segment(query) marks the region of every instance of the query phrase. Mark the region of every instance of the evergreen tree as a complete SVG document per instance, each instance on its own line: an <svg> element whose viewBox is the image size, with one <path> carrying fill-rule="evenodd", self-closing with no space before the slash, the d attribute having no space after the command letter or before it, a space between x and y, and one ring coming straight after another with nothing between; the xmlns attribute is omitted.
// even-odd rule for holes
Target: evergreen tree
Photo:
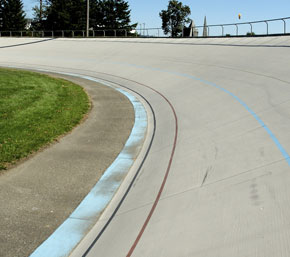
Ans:
<svg viewBox="0 0 290 257"><path fill-rule="evenodd" d="M130 14L131 10L129 8L129 3L123 0L91 0L90 23L90 27L96 28L100 27L108 29L129 28L136 28L137 24L130 25L131 20L130 19Z"/></svg>
<svg viewBox="0 0 290 257"><path fill-rule="evenodd" d="M21 0L2 0L2 8L1 6L2 14L2 30L10 30L14 31L19 30L24 30L26 25L25 14L23 8L23 4Z"/></svg>
<svg viewBox="0 0 290 257"><path fill-rule="evenodd" d="M86 30L86 8L87 0L47 0L47 5L43 17L43 22L45 29L60 30ZM95 29L102 28L110 29L127 28L135 28L137 24L130 25L130 11L128 2L121 0L90 0L90 26ZM35 9L36 18L40 16L38 9Z"/></svg>
<svg viewBox="0 0 290 257"><path fill-rule="evenodd" d="M104 15L103 24L105 28L114 28L114 29L127 27L129 25L130 21L130 14L129 5L126 1L122 0L104 0L102 4L102 11Z"/></svg>
<svg viewBox="0 0 290 257"><path fill-rule="evenodd" d="M44 22L46 21L47 17L48 1L46 0L39 0L39 5L37 5L31 10L33 10L33 14L34 18L32 22L32 29L37 30L45 29L44 28Z"/></svg>
<svg viewBox="0 0 290 257"><path fill-rule="evenodd" d="M3 30L3 26L4 12L4 0L0 0L0 31Z"/></svg>
<svg viewBox="0 0 290 257"><path fill-rule="evenodd" d="M86 0L48 0L49 5L47 9L47 18L45 24L46 29L61 30L84 30L86 22Z"/></svg>
<svg viewBox="0 0 290 257"><path fill-rule="evenodd" d="M90 0L90 27L92 27L95 29L96 29L104 27L103 20L104 18L102 1L100 0Z"/></svg>

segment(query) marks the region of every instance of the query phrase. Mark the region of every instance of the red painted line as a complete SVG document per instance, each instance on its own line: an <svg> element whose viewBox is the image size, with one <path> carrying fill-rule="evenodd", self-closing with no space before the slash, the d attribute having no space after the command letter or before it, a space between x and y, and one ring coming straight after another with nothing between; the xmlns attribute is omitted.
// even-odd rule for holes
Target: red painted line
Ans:
<svg viewBox="0 0 290 257"><path fill-rule="evenodd" d="M177 142L178 132L178 120L176 112L173 106L169 100L161 93L154 89L148 86L142 84L142 85L143 86L151 89L164 98L171 108L174 115L175 121L175 134L172 151L171 154L167 169L162 183L160 188L153 205L141 229L138 235L126 256L129 257L132 255L144 232L154 212L159 201L164 188L169 174L173 159L175 152ZM133 81L131 81L135 83L137 82Z"/></svg>
<svg viewBox="0 0 290 257"><path fill-rule="evenodd" d="M177 142L178 132L178 120L176 112L173 106L169 100L161 93L155 89L151 87L135 81L125 78L119 76L115 76L111 74L100 72L96 72L98 73L108 75L114 77L120 78L125 80L133 82L150 89L160 95L169 105L174 115L175 121L175 133L172 151L171 154L167 169L162 183L160 188L153 205L141 229L138 235L126 256L129 257L132 255L144 232L155 210L160 199L161 195L163 191L169 174L173 159L175 152Z"/></svg>
<svg viewBox="0 0 290 257"><path fill-rule="evenodd" d="M129 251L126 256L126 257L130 257L133 253L143 234L155 210L160 199L161 195L163 191L169 174L173 159L175 152L177 142L178 132L178 120L176 112L173 106L169 100L161 93L155 89L151 87L135 81L125 78L106 73L100 72L96 72L98 73L111 76L114 77L120 78L140 85L150 89L160 95L169 105L174 115L175 121L175 133L172 151L171 154L167 169L162 183L160 188L153 205L141 229L139 233Z"/></svg>
<svg viewBox="0 0 290 257"><path fill-rule="evenodd" d="M117 76L111 74L100 72L95 72L97 73L107 75L113 77L120 78L140 85L144 87L148 88L153 91L160 95L169 105L173 113L175 120L175 133L172 151L170 157L170 158L167 169L160 188L153 205L141 229L138 235L126 256L129 257L132 255L144 232L155 210L160 199L161 195L163 191L169 174L173 159L174 156L177 143L178 131L178 120L176 112L173 106L169 100L161 93L155 89L151 87L135 81L123 77Z"/></svg>
<svg viewBox="0 0 290 257"><path fill-rule="evenodd" d="M175 120L175 133L172 151L170 157L170 158L166 172L162 183L160 188L153 205L141 229L138 235L126 256L129 257L132 255L144 232L155 210L160 199L161 195L163 191L169 174L173 159L175 152L177 142L178 132L178 120L176 112L173 106L169 100L161 93L155 89L151 87L135 81L123 77L117 76L110 74L101 72L97 72L97 73L112 76L110 77L115 77L123 79L127 81L131 81L132 82L140 85L144 87L148 88L153 91L160 95L169 105L173 113Z"/></svg>

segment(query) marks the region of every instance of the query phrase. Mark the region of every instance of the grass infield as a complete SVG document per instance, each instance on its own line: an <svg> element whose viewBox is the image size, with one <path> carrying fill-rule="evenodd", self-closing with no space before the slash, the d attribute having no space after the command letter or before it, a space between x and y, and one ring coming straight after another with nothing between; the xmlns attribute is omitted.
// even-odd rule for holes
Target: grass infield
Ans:
<svg viewBox="0 0 290 257"><path fill-rule="evenodd" d="M80 122L89 109L90 103L87 95L81 87L75 84L65 80L53 78L45 75L24 71L5 69L0 69L0 170L7 169L10 165L36 151L42 147L53 141L59 136L68 132Z"/></svg>

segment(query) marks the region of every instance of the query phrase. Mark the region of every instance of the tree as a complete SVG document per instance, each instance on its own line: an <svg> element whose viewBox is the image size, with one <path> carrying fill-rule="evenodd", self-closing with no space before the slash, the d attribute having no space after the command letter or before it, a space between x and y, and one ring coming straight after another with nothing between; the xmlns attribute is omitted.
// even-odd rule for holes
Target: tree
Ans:
<svg viewBox="0 0 290 257"><path fill-rule="evenodd" d="M90 23L92 28L97 29L98 27L102 27L107 29L130 28L136 28L137 24L130 25L131 20L130 19L130 14L131 10L129 8L129 3L123 0L91 0L91 9L90 16L91 18Z"/></svg>
<svg viewBox="0 0 290 257"><path fill-rule="evenodd" d="M39 5L34 6L32 10L33 10L33 14L34 18L32 22L32 28L35 30L39 30L44 29L44 22L46 21L47 17L48 1L46 0L39 0Z"/></svg>
<svg viewBox="0 0 290 257"><path fill-rule="evenodd" d="M43 0L42 11L41 10L40 5L34 8L36 24L43 24L44 29L55 30L86 30L86 10L87 0ZM124 28L130 29L131 28L135 28L137 24L130 25L130 11L128 2L121 0L90 0L90 27L93 27L95 30L99 28L113 29Z"/></svg>
<svg viewBox="0 0 290 257"><path fill-rule="evenodd" d="M84 30L86 22L86 0L48 0L47 14L47 18L44 24L46 29L61 30Z"/></svg>
<svg viewBox="0 0 290 257"><path fill-rule="evenodd" d="M184 5L180 2L176 0L170 0L168 5L167 10L162 10L159 14L162 20L162 28L165 34L171 33L172 38L173 37L177 37L181 35L183 28L185 24L190 22L190 20L188 17L191 13L189 6L185 5Z"/></svg>
<svg viewBox="0 0 290 257"><path fill-rule="evenodd" d="M4 0L0 0L0 31L3 30L3 26L4 12Z"/></svg>
<svg viewBox="0 0 290 257"><path fill-rule="evenodd" d="M90 0L90 27L92 27L95 29L105 26L103 24L103 17L104 19L103 10L103 5L102 1L98 0Z"/></svg>
<svg viewBox="0 0 290 257"><path fill-rule="evenodd" d="M21 0L0 0L0 6L1 4L0 11L0 17L2 20L2 30L24 30L26 25L25 14L24 10L23 9L23 4Z"/></svg>

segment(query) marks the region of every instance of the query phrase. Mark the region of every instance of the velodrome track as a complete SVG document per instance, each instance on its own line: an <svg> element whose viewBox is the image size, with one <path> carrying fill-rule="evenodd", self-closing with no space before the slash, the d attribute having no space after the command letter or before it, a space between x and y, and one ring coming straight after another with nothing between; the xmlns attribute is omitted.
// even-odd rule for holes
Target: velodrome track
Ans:
<svg viewBox="0 0 290 257"><path fill-rule="evenodd" d="M55 72L66 72L90 76L115 83L135 91L148 101L145 107L149 118L147 139L139 156L121 187L95 227L74 251L71 256L147 256L241 257L274 257L290 256L290 54L290 37L266 37L260 38L173 39L59 39L35 43L36 39L0 39L0 65L32 69L43 69ZM124 194L141 164L142 166L128 193Z"/></svg>

